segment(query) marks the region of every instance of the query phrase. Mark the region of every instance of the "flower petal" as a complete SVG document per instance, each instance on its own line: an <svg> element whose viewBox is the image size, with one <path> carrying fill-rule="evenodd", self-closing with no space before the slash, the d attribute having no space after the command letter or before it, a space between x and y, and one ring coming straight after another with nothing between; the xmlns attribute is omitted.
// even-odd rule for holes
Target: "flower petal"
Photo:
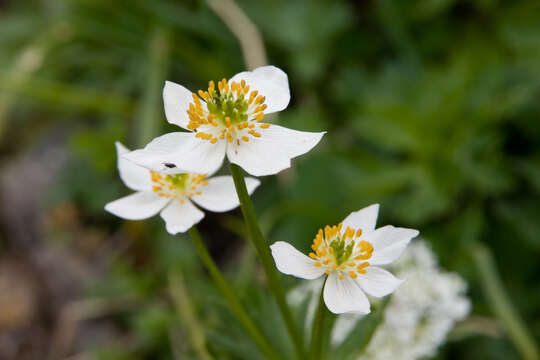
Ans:
<svg viewBox="0 0 540 360"><path fill-rule="evenodd" d="M247 71L239 73L232 77L229 82L239 82L244 79L250 87L250 91L257 90L259 94L266 97L265 103L267 106L265 113L270 113L280 111L286 108L290 100L290 94L287 74L280 69L274 66L263 66L251 71Z"/></svg>
<svg viewBox="0 0 540 360"><path fill-rule="evenodd" d="M121 218L131 220L140 220L148 218L158 213L167 203L169 199L159 196L152 192L138 192L108 203L105 207L105 210Z"/></svg>
<svg viewBox="0 0 540 360"><path fill-rule="evenodd" d="M231 176L220 176L208 179L208 185L200 188L201 194L194 196L190 199L200 206L208 210L216 212L222 212L231 210L239 206L239 200L235 188L234 182ZM259 180L252 178L245 178L248 193L251 194L260 183Z"/></svg>
<svg viewBox="0 0 540 360"><path fill-rule="evenodd" d="M225 141L218 141L215 145L209 142L195 137L195 133L178 132L166 134L154 139L143 149L134 151L125 155L125 158L151 170L166 174L172 174L188 172L192 172L202 174L211 174L218 170L222 163L225 155Z"/></svg>
<svg viewBox="0 0 540 360"><path fill-rule="evenodd" d="M386 270L378 267L370 266L365 269L367 273L359 275L359 276L356 280L362 289L368 294L375 297L383 297L393 292L403 281L397 278L392 274Z"/></svg>
<svg viewBox="0 0 540 360"><path fill-rule="evenodd" d="M193 102L192 92L184 87L171 81L166 81L163 90L163 94L164 108L167 120L169 123L174 124L186 129L189 122L189 118L187 111L190 103ZM205 103L202 99L200 103Z"/></svg>
<svg viewBox="0 0 540 360"><path fill-rule="evenodd" d="M374 249L372 256L368 261L372 265L382 265L391 263L399 258L412 238L416 237L420 233L416 230L412 229L395 227L389 225L378 229L373 232L369 233L361 237L373 245Z"/></svg>
<svg viewBox="0 0 540 360"><path fill-rule="evenodd" d="M363 234L369 233L375 230L376 223L379 209L379 204L374 204L352 213L343 220L342 225L342 233L349 227L356 230L361 229Z"/></svg>
<svg viewBox="0 0 540 360"><path fill-rule="evenodd" d="M169 233L174 235L180 232L185 232L204 218L204 213L194 206L190 200L186 198L183 204L177 199L173 200L160 214L163 219L166 223L166 228Z"/></svg>
<svg viewBox="0 0 540 360"><path fill-rule="evenodd" d="M150 173L147 169L136 164L122 157L125 154L131 151L117 141L115 143L117 151L117 155L118 169L120 177L126 186L133 190L142 191L151 190L151 186L152 186Z"/></svg>
<svg viewBox="0 0 540 360"><path fill-rule="evenodd" d="M353 279L348 276L344 276L342 280L339 279L339 274L334 270L328 277L324 289L323 297L326 305L331 312L337 314L352 312L362 314L366 314L370 312L370 305L366 296L354 279Z"/></svg>
<svg viewBox="0 0 540 360"><path fill-rule="evenodd" d="M251 175L258 176L273 175L291 166L290 159L303 154L312 149L321 139L325 132L305 132L293 130L276 125L272 125L266 129L258 129L261 133L261 137L252 139L248 142L242 142L239 146L234 143L228 145L227 150L227 154L230 161L240 166Z"/></svg>
<svg viewBox="0 0 540 360"><path fill-rule="evenodd" d="M279 241L270 246L273 258L279 271L285 274L307 279L315 279L321 276L325 271L324 267L315 267L315 261L299 251L287 242Z"/></svg>

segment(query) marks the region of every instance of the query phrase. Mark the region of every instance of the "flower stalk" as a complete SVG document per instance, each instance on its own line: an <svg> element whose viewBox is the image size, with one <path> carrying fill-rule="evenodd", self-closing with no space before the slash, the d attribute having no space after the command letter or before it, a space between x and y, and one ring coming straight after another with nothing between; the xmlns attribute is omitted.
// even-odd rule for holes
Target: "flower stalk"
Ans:
<svg viewBox="0 0 540 360"><path fill-rule="evenodd" d="M206 267L215 283L224 296L231 310L243 326L253 339L262 352L267 358L276 360L279 359L277 355L273 350L265 338L252 321L236 296L234 291L225 279L224 277L209 253L205 244L201 237L199 232L195 226L194 226L188 231L198 254L201 260Z"/></svg>
<svg viewBox="0 0 540 360"><path fill-rule="evenodd" d="M233 178L240 203L243 216L248 230L249 236L256 250L266 275L270 289L277 303L295 348L298 359L306 359L304 345L303 336L296 325L291 311L285 299L285 294L279 279L278 274L273 262L269 247L261 232L253 206L253 204L247 191L242 169L236 164L230 163L231 174Z"/></svg>
<svg viewBox="0 0 540 360"><path fill-rule="evenodd" d="M320 360L322 355L323 341L323 333L324 331L326 314L327 310L325 305L323 296L324 292L324 286L326 282L326 278L321 288L321 289L317 311L314 318L312 331L310 355L312 360Z"/></svg>

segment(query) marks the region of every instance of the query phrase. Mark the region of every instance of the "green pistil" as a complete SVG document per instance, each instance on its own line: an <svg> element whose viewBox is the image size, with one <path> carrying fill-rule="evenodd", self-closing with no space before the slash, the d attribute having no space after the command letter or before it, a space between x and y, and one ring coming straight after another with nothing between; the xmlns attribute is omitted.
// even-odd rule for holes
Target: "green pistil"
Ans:
<svg viewBox="0 0 540 360"><path fill-rule="evenodd" d="M330 247L334 250L335 261L338 266L348 260L352 254L354 246L354 242L347 245L343 239L339 238L334 240L330 243Z"/></svg>
<svg viewBox="0 0 540 360"><path fill-rule="evenodd" d="M173 175L167 175L166 179L178 189L184 189L188 176L188 174L175 174Z"/></svg>
<svg viewBox="0 0 540 360"><path fill-rule="evenodd" d="M248 103L245 99L244 94L242 94L236 99L229 93L225 93L218 95L216 95L207 102L208 111L212 114L223 124L225 124L225 118L229 117L232 124L243 122L248 120L247 109L248 111Z"/></svg>

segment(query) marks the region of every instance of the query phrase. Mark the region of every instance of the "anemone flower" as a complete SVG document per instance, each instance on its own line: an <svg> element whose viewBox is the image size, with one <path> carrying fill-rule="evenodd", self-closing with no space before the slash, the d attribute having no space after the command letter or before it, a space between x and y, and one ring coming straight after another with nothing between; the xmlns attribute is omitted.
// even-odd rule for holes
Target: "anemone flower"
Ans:
<svg viewBox="0 0 540 360"><path fill-rule="evenodd" d="M286 274L306 279L315 279L327 274L323 295L324 301L330 311L337 314L350 312L366 314L370 312L370 304L365 293L375 297L382 297L391 293L403 282L386 270L377 266L390 264L400 257L410 240L419 234L418 230L394 227L390 225L375 229L379 206L376 204L352 213L337 226L326 226L324 230L320 229L315 237L309 257L296 250L293 246L286 242L279 241L270 246L278 270Z"/></svg>
<svg viewBox="0 0 540 360"><path fill-rule="evenodd" d="M229 161L240 166L251 175L260 176L275 174L291 166L291 159L310 151L320 140L325 132L306 132L293 130L263 121L266 114L277 112L286 108L290 100L290 95L287 75L275 66L264 66L251 71L239 72L228 81L223 79L216 84L211 80L207 90L193 93L181 85L168 81L164 84L163 95L165 112L167 121L189 131L187 132L173 132L154 139L143 149L137 150L125 155L127 159L156 172L172 174L184 171L199 173L211 173L220 167L226 154Z"/></svg>
<svg viewBox="0 0 540 360"><path fill-rule="evenodd" d="M198 209L193 203L195 203L204 209L215 212L224 212L236 208L239 204L232 177L228 176L219 176L207 178L205 174L188 173L162 174L137 165L121 157L130 151L117 141L118 168L120 176L125 185L136 192L132 194L106 204L105 209L116 216L130 220L141 220L154 216L159 212L166 224L167 231L172 234L186 231L204 218L204 212ZM260 183L258 179L246 178L247 191L251 194Z"/></svg>

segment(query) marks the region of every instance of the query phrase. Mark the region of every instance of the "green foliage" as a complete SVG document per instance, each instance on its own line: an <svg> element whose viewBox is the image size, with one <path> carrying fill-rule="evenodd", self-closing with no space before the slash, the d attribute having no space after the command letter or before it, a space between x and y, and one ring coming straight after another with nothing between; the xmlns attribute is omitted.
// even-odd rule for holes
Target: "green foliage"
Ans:
<svg viewBox="0 0 540 360"><path fill-rule="evenodd" d="M493 251L503 282L537 340L540 336L540 292L538 259L540 248L540 105L540 6L534 1L475 0L353 1L241 1L237 2L261 30L271 63L288 71L292 96L290 108L280 114L279 122L297 130L329 131L315 151L294 160L293 170L264 180L253 199L271 241L286 240L307 251L318 228L337 223L352 211L378 201L382 204L379 223L417 228L431 242L443 266L468 278L475 313L492 317L469 253L471 245L480 240ZM227 308L197 260L187 238L167 236L160 218L141 223L125 223L102 211L105 202L127 194L116 173L114 141L119 140L133 148L142 146L138 127L149 116L160 121L145 131L162 133L178 129L166 123L161 102L148 92L149 78L158 84L167 78L194 90L206 87L208 80L231 76L244 68L239 43L203 1L143 1L70 0L10 2L4 9L0 37L2 78L20 68L20 55L30 47L38 65L0 87L0 109L7 93L9 116L0 115L1 148L13 154L42 136L61 130L68 135L68 161L61 180L51 193L52 204L69 201L77 204L86 223L128 240L129 249L121 252L104 277L87 292L91 295L138 298L142 305L117 319L122 331L134 338L135 348L107 346L95 351L98 360L173 358L174 345L193 359L197 356L187 341L172 345L170 332L176 325L167 292L167 271L179 268L190 274L185 281L207 335L208 349L220 359L256 359L263 358ZM279 353L288 359L294 353L276 309L262 283L256 272L236 274L240 267L236 251L247 242L228 232L219 217L207 216L201 228L217 260L238 282L239 295ZM449 344L438 357L467 359L518 358L516 351L506 340L476 337ZM154 58L156 35L163 53Z"/></svg>

